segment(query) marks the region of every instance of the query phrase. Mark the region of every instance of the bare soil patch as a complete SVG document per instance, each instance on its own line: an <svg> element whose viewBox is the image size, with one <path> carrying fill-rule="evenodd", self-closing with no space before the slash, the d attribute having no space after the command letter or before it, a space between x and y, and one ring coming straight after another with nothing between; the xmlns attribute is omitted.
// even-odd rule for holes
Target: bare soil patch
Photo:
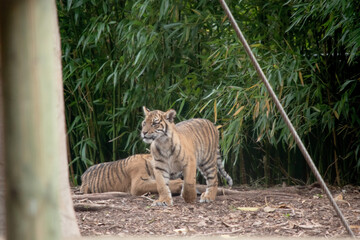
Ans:
<svg viewBox="0 0 360 240"><path fill-rule="evenodd" d="M326 196L315 184L310 186L276 187L265 189L253 189L246 187L233 188L239 193L217 196L216 202L208 203L200 203L188 204L179 196L174 196L174 206L168 207L151 207L152 199L158 197L153 195L138 197L120 193L106 198L93 198L73 199L80 229L82 236L109 235L134 236L177 236L181 235L192 236L224 235L235 236L289 236L298 237L302 236L343 237L349 236L345 230ZM360 236L360 186L346 186L342 188L331 188L331 191L344 215L356 236Z"/></svg>

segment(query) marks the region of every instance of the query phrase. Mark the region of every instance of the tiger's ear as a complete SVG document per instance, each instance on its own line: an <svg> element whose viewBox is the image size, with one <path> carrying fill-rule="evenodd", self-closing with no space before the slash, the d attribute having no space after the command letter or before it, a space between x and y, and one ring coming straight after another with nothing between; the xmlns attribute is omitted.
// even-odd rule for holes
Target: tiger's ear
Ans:
<svg viewBox="0 0 360 240"><path fill-rule="evenodd" d="M144 106L143 107L143 111L145 116L150 112L150 110Z"/></svg>
<svg viewBox="0 0 360 240"><path fill-rule="evenodd" d="M165 119L170 122L172 123L172 121L173 123L176 116L176 111L172 109L168 110L164 115Z"/></svg>

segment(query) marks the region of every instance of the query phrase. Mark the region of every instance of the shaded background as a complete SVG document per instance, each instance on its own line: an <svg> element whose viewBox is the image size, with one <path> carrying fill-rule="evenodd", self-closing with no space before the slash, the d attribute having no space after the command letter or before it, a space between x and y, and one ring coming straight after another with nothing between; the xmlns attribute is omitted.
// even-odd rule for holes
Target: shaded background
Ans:
<svg viewBox="0 0 360 240"><path fill-rule="evenodd" d="M66 119L68 132L70 177L74 185L79 184L81 174L90 166L100 162L116 160L137 153L144 153L148 146L142 142L139 136L143 117L141 106L145 105L149 108L165 110L172 108L177 111L177 121L198 117L210 119L219 127L221 146L225 167L236 183L266 186L285 182L289 184L304 184L313 182L314 178L290 134L252 66L224 13L218 1L146 1L86 0L73 1L57 0L63 55L63 67ZM360 184L360 161L359 157L360 141L360 68L359 64L360 28L360 6L355 0L301 1L259 0L255 1L245 0L227 2L264 71L320 172L328 183L337 185Z"/></svg>

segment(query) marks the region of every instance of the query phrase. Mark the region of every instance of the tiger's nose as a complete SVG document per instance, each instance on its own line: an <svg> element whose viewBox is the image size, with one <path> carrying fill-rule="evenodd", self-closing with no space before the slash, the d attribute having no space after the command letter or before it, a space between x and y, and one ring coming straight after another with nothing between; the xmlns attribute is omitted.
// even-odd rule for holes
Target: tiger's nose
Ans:
<svg viewBox="0 0 360 240"><path fill-rule="evenodd" d="M142 131L143 135L146 135L148 132L149 131Z"/></svg>

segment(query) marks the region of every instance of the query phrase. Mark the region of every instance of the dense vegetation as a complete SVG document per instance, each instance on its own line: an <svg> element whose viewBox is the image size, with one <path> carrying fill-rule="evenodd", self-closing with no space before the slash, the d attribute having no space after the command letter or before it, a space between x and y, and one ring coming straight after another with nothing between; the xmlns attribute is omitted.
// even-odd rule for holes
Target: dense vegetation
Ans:
<svg viewBox="0 0 360 240"><path fill-rule="evenodd" d="M88 166L101 162L115 160L132 154L145 152L147 147L139 137L143 117L141 106L145 105L151 109L176 109L178 121L195 117L209 118L219 127L224 162L227 170L237 183L259 184L264 185L281 183L300 184L308 183L315 180L294 141L251 64L227 19L218 1L145 0L141 1L89 0L70 1L58 0L58 11L62 42L66 116L68 133L70 168L72 180L77 184L82 173ZM360 6L356 0L290 0L286 2L278 0L228 1L229 6L275 91L324 178L331 184L360 184L360 90Z"/></svg>

